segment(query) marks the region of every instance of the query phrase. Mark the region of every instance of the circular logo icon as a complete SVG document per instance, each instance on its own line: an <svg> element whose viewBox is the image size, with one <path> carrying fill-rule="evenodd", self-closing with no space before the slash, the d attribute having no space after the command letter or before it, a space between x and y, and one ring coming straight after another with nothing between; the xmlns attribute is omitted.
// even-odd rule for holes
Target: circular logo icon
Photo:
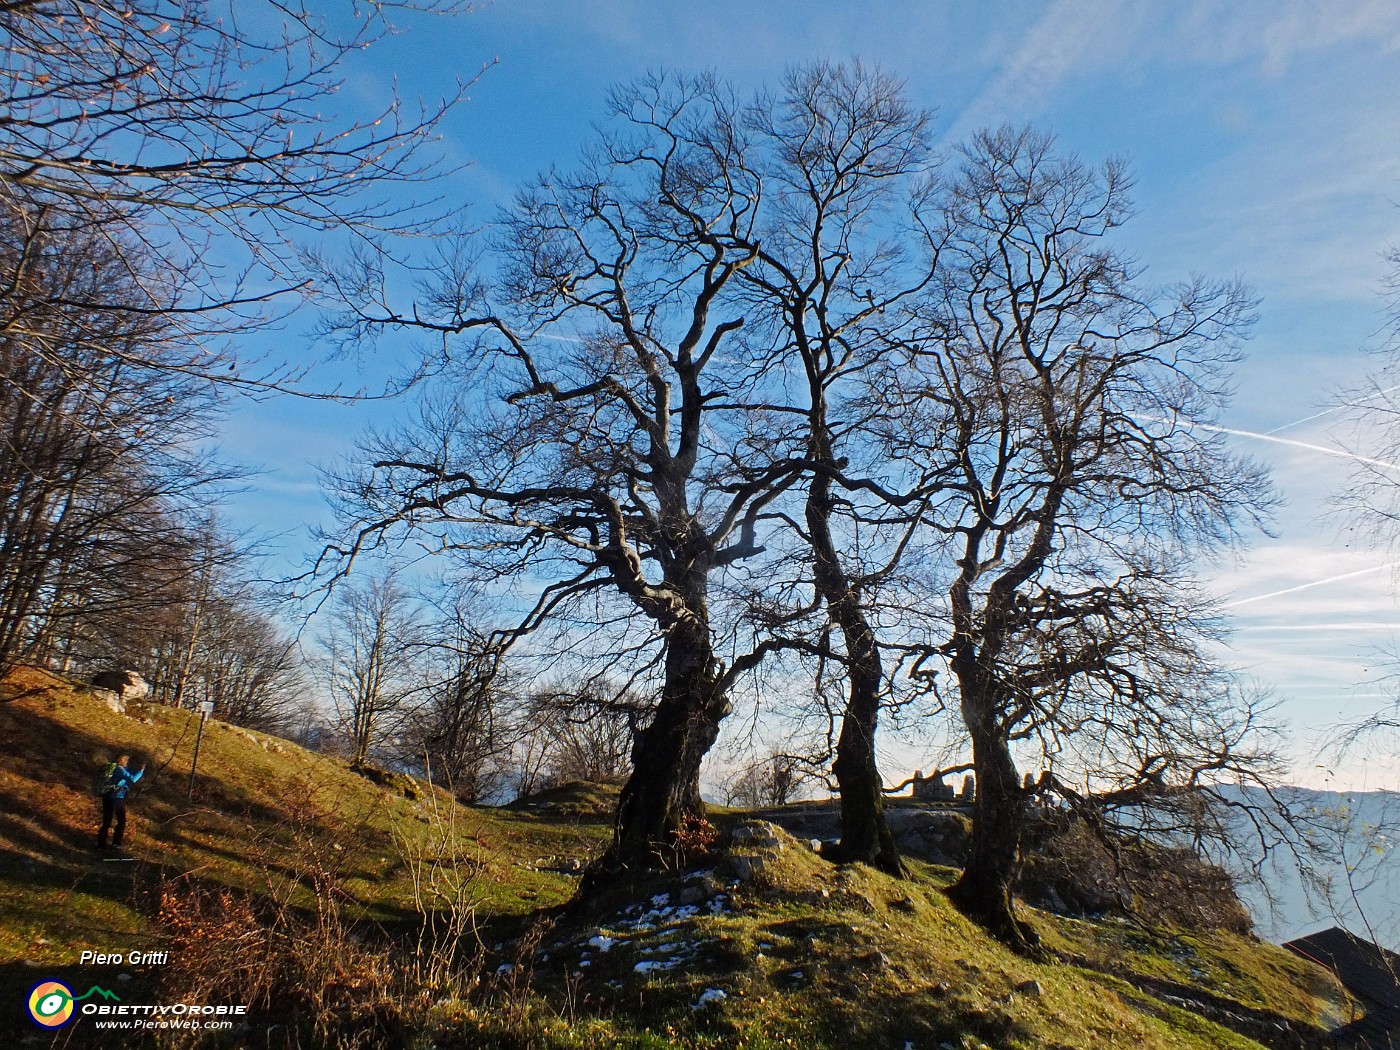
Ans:
<svg viewBox="0 0 1400 1050"><path fill-rule="evenodd" d="M62 983L54 980L42 981L32 989L28 998L28 1006L32 1019L41 1026L48 1028L59 1028L72 1019L74 1011L74 1000L70 989Z"/></svg>

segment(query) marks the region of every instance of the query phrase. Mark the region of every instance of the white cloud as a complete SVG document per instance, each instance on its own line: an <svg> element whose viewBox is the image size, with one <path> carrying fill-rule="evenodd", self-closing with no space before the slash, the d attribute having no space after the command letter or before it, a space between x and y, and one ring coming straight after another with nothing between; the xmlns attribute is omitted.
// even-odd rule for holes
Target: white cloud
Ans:
<svg viewBox="0 0 1400 1050"><path fill-rule="evenodd" d="M1118 67L1146 27L1147 8L1134 8L1109 0L1056 0L1026 35L1022 43L1002 65L989 84L956 118L945 133L945 141L959 142L981 127L1032 120L1053 106L1056 93L1067 80L1093 70Z"/></svg>

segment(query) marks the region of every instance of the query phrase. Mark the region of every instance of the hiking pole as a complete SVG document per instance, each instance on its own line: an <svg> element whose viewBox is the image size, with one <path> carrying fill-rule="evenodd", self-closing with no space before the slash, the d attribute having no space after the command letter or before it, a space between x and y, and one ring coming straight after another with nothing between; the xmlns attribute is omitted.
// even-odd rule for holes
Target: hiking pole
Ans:
<svg viewBox="0 0 1400 1050"><path fill-rule="evenodd" d="M204 701L199 704L200 720L193 756L188 788L187 797L192 798L195 780L198 759L202 735L206 719L213 709L214 705L212 701Z"/></svg>

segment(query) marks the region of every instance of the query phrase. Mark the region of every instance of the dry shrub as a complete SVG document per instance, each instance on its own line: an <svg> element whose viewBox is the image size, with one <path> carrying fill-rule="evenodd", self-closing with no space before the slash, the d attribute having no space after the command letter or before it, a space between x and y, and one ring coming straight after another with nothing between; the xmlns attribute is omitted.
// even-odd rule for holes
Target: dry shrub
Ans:
<svg viewBox="0 0 1400 1050"><path fill-rule="evenodd" d="M315 1045L383 1045L383 1034L401 1027L394 973L389 954L370 945L343 911L342 902L352 901L337 866L348 853L338 842L357 843L362 830L347 827L327 808L315 802L309 785L301 795L286 799L286 821L256 837L246 847L248 863L260 885L256 892L201 884L193 878L172 879L161 884L158 923L170 940L171 961L162 971L162 991L173 1000L247 1005L250 1021L284 1024L288 1045L296 1045L301 1032Z"/></svg>
<svg viewBox="0 0 1400 1050"><path fill-rule="evenodd" d="M1234 892L1233 881L1223 869L1205 862L1190 849L1161 846L1106 834L1101 838L1079 821L1046 820L1032 833L1017 890L1024 899L1061 913L1080 915L1109 914L1133 916L1148 924L1173 926L1181 929L1226 930L1247 934L1252 927L1252 920Z"/></svg>
<svg viewBox="0 0 1400 1050"><path fill-rule="evenodd" d="M419 923L414 943L397 943L376 926L363 929L345 911L357 907L345 884L353 858L376 836L366 825L342 820L337 807L318 804L309 790L284 801L286 820L256 837L245 847L257 887L248 891L204 885L192 877L166 881L160 888L158 922L169 940L171 963L162 971L163 992L171 1001L244 1004L254 1028L279 1023L280 1042L288 1046L380 1047L402 1044L423 1010L441 997L464 997L477 983L484 953L476 923L476 904L485 868L465 830L459 826L460 808L431 792L427 827L392 832L400 861L408 875Z"/></svg>
<svg viewBox="0 0 1400 1050"><path fill-rule="evenodd" d="M342 917L334 901L325 901L309 917L282 903L259 899L228 889L209 889L178 879L162 885L158 921L170 940L171 960L162 973L162 992L172 1001L239 1004L248 1005L250 1018L260 1017L310 1029L317 1044L352 1046L363 1041L372 1042L399 1019L393 994L393 973L386 954L365 947Z"/></svg>
<svg viewBox="0 0 1400 1050"><path fill-rule="evenodd" d="M672 867L680 870L706 857L712 852L719 835L718 829L701 815L685 814L682 819L673 841L674 857Z"/></svg>
<svg viewBox="0 0 1400 1050"><path fill-rule="evenodd" d="M437 792L428 791L427 825L417 837L398 830L395 834L398 855L410 879L414 909L419 918L418 935L406 972L420 995L463 995L476 984L485 954L477 923L477 901L489 871L484 861L473 854L473 840L459 824L461 809L454 801L442 802Z"/></svg>

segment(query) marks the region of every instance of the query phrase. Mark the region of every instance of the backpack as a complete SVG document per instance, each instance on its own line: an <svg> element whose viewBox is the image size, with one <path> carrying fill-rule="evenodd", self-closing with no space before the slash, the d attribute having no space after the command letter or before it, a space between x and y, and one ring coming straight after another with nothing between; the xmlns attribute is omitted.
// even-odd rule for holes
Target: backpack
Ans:
<svg viewBox="0 0 1400 1050"><path fill-rule="evenodd" d="M102 767L93 784L93 794L100 796L104 796L115 790L116 786L114 781L117 763L111 762Z"/></svg>

